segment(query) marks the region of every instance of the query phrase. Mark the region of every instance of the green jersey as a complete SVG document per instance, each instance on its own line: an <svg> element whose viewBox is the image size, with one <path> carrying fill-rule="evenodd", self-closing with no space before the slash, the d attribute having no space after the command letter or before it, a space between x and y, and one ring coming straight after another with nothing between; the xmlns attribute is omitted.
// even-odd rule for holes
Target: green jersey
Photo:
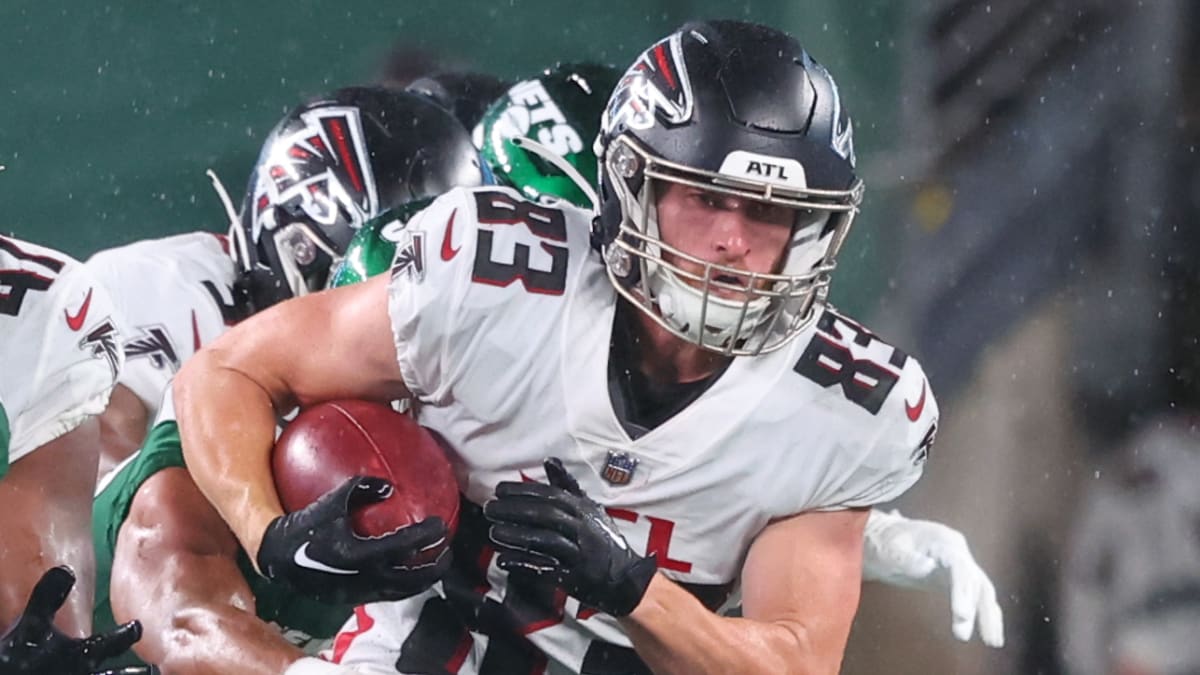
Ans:
<svg viewBox="0 0 1200 675"><path fill-rule="evenodd" d="M109 583L116 544L120 529L128 515L133 499L141 485L157 472L174 467L186 468L182 453L178 429L167 404L140 451L115 470L111 478L102 483L94 502L93 531L96 562L96 579L94 621L94 632L99 633L110 630L116 626L111 607ZM303 597L277 583L270 582L255 571L246 555L241 552L238 562L241 571L255 597L257 616L264 621L276 626L288 641L313 654L332 638L352 613L352 607L323 604ZM110 662L106 666L126 665L140 663L130 651L126 657Z"/></svg>

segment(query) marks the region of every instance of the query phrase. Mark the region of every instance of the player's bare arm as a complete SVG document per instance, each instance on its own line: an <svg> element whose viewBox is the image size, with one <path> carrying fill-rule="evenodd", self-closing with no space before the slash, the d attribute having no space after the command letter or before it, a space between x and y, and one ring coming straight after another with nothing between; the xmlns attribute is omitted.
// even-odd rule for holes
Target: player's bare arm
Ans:
<svg viewBox="0 0 1200 675"><path fill-rule="evenodd" d="M298 298L254 316L196 355L181 372L174 386L176 410L185 458L198 487L228 523L263 576L312 599L344 605L398 599L423 591L440 578L450 564L449 555L430 561L419 559L422 551L447 537L446 523L431 517L381 536L366 538L355 533L349 520L353 509L386 498L393 487L384 480L352 477L305 508L284 515L268 463L278 414L315 402L347 397L385 402L408 395L397 366L387 310L386 276L373 282Z"/></svg>
<svg viewBox="0 0 1200 675"><path fill-rule="evenodd" d="M342 397L388 401L408 395L397 365L387 309L387 275L382 275L365 283L297 298L275 306L243 322L194 356L181 370L173 386L184 454L198 488L214 505L253 560L257 560L264 532L273 519L283 514L271 477L268 458L273 445L276 417L297 405Z"/></svg>
<svg viewBox="0 0 1200 675"><path fill-rule="evenodd" d="M121 384L117 384L112 391L108 406L99 418L100 428L100 451L98 476L103 476L136 451L144 439L149 421L149 412L146 407L132 390Z"/></svg>
<svg viewBox="0 0 1200 675"><path fill-rule="evenodd" d="M12 465L9 472L0 483L0 532L4 532L0 555L0 569L4 570L3 582L0 586L0 624L9 625L20 614L35 584L47 568L57 565L70 565L78 580L65 605L55 616L55 625L68 636L83 637L90 632L94 569L90 529L91 495L96 478L96 457L100 435L97 420L89 419L71 431L47 443Z"/></svg>
<svg viewBox="0 0 1200 675"><path fill-rule="evenodd" d="M196 675L238 672L253 675L277 674L304 656L302 651L285 640L279 631L255 616L255 598L237 565L238 542L194 484L185 469L176 467L157 472L139 489L117 539L109 591L114 615L118 622L141 617L145 634L135 650L145 662L158 664L165 674Z"/></svg>
<svg viewBox="0 0 1200 675"><path fill-rule="evenodd" d="M705 609L695 597L660 574L655 577L638 607L621 621L640 656L655 673L720 673L741 672L786 673L838 673L851 624L859 602L862 536L867 516L865 509L801 514L768 526L753 544L742 572L744 618L721 617Z"/></svg>

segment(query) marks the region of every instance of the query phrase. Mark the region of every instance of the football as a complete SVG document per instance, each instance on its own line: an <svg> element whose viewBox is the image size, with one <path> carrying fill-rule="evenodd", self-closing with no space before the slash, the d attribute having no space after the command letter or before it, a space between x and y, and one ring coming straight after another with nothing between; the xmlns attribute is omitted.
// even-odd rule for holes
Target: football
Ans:
<svg viewBox="0 0 1200 675"><path fill-rule="evenodd" d="M355 400L341 400L322 403L305 409L288 424L274 446L272 468L276 488L284 509L289 512L301 509L355 475L385 478L394 485L394 492L385 500L359 509L351 514L354 531L361 536L380 536L431 516L439 516L446 522L452 536L457 523L459 508L459 492L452 467L438 437L409 417L379 403Z"/></svg>

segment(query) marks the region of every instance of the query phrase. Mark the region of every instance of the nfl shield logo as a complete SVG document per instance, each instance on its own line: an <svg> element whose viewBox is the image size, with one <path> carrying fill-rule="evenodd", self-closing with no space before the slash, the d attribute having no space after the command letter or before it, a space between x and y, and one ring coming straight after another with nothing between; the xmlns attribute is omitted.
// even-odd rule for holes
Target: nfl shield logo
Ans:
<svg viewBox="0 0 1200 675"><path fill-rule="evenodd" d="M624 485L629 483L639 461L628 453L609 450L607 456L606 463L601 475L608 482L613 485Z"/></svg>

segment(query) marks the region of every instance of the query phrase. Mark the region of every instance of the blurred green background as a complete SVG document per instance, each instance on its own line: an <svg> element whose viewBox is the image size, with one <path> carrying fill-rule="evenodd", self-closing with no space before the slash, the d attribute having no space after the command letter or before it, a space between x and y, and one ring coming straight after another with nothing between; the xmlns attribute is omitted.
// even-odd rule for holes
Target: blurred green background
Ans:
<svg viewBox="0 0 1200 675"><path fill-rule="evenodd" d="M203 171L213 167L238 203L261 140L281 115L302 99L337 87L374 80L386 55L398 45L424 50L451 62L508 77L522 77L558 60L597 60L625 66L641 49L690 18L741 18L771 24L793 33L836 77L856 123L859 166L869 185L864 210L844 255L833 298L846 309L868 313L886 275L879 252L888 248L887 226L899 200L892 190L876 187L895 178L872 175L872 160L896 145L904 7L896 2L718 2L711 0L624 0L596 3L520 0L423 3L407 2L307 0L248 2L179 0L64 3L5 0L0 6L0 93L0 166L0 198L7 209L0 230L84 257L99 249L135 240L197 229L224 230L226 219Z"/></svg>

